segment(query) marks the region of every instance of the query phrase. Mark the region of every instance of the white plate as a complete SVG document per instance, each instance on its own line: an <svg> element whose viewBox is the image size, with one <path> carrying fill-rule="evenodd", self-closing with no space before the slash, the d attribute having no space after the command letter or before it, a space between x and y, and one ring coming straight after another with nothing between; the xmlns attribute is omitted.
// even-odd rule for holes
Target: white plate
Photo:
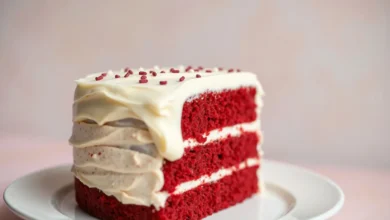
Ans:
<svg viewBox="0 0 390 220"><path fill-rule="evenodd" d="M272 220L276 219L287 220L306 220L311 219L316 220L329 218L337 213L343 205L344 197L342 190L333 182L327 178L298 167L291 165L272 161L264 160L262 165L262 169L265 180L266 190L261 196L256 196L240 204L206 218L206 220L222 220L251 219ZM9 208L18 216L25 219L42 220L67 220L71 219L78 220L95 220L77 207L74 197L73 182L73 177L70 171L70 165L65 165L42 170L23 177L13 182L4 192L4 200Z"/></svg>

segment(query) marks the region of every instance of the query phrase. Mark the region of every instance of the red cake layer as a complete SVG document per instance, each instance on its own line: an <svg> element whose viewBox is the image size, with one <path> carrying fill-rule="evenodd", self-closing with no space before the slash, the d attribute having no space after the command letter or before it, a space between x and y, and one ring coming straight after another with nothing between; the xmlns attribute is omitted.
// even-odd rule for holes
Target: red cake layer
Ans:
<svg viewBox="0 0 390 220"><path fill-rule="evenodd" d="M222 92L207 92L202 94L198 97L184 103L181 122L182 132L183 139L196 138L199 143L206 141L201 135L212 130L241 123L250 122L254 121L257 117L256 112L256 101L255 103L256 88L252 87L244 87L234 90L225 90Z"/></svg>
<svg viewBox="0 0 390 220"><path fill-rule="evenodd" d="M256 132L246 132L237 137L229 137L220 141L210 143L206 145L192 148L186 148L183 157L179 160L172 162L166 160L163 167L164 181L163 191L173 192L178 184L199 178L203 175L208 175L221 169L222 168L227 168L236 165L249 158L257 158L258 156L257 146L259 142L259 138Z"/></svg>
<svg viewBox="0 0 390 220"><path fill-rule="evenodd" d="M108 196L95 188L89 188L76 179L75 183L76 195L76 200L82 210L86 211L91 215L103 220L190 220L194 220L201 219L216 212L234 205L243 201L258 191L258 185L257 172L258 166L244 169L222 179L216 183L206 184L181 194L169 197L166 203L166 206L158 211L151 207L140 206L136 205L125 205L121 203L112 196Z"/></svg>

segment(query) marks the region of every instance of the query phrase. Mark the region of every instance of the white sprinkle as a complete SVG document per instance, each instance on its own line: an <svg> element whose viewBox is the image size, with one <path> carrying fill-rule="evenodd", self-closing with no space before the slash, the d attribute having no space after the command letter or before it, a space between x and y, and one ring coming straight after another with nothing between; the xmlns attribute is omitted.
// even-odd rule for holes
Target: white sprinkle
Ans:
<svg viewBox="0 0 390 220"><path fill-rule="evenodd" d="M139 71L143 71L145 70L141 67L140 66Z"/></svg>
<svg viewBox="0 0 390 220"><path fill-rule="evenodd" d="M115 73L111 70L110 70L106 73L109 75L113 75Z"/></svg>
<svg viewBox="0 0 390 220"><path fill-rule="evenodd" d="M190 73L194 73L195 71L192 69L189 70Z"/></svg>
<svg viewBox="0 0 390 220"><path fill-rule="evenodd" d="M154 66L155 71L156 70L159 70L161 68L158 66Z"/></svg>
<svg viewBox="0 0 390 220"><path fill-rule="evenodd" d="M217 67L213 69L213 72L218 72L219 70Z"/></svg>

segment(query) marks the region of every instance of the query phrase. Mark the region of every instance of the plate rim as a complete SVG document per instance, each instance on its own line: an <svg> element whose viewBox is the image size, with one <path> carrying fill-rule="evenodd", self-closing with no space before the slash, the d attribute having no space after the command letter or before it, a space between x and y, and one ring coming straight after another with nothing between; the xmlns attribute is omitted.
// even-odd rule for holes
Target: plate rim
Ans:
<svg viewBox="0 0 390 220"><path fill-rule="evenodd" d="M267 166L278 166L284 168L293 169L297 171L320 179L328 183L337 193L339 197L338 201L333 206L333 207L323 213L319 214L309 220L318 220L327 219L333 216L339 212L343 206L345 201L345 196L343 191L339 185L328 177L306 168L286 162L279 161L267 159L263 159L262 163L262 167ZM34 171L18 178L11 182L6 188L3 193L3 200L8 209L17 216L24 219L39 220L44 220L38 217L38 219L32 216L20 209L16 208L16 204L11 204L13 199L8 199L8 195L13 186L23 180L35 175L46 172L50 170L54 170L67 167L71 167L73 165L68 163L69 164L61 164L44 168L39 170ZM297 220L299 219L294 217L294 210L296 210L296 206L291 209L288 214L279 220ZM55 220L71 219L60 212L57 212L62 215L62 217ZM58 186L59 188L64 187L66 183L63 183ZM276 184L271 182L267 184ZM267 178L264 182L267 183Z"/></svg>
<svg viewBox="0 0 390 220"><path fill-rule="evenodd" d="M304 167L287 162L281 161L272 160L264 159L268 164L272 164L274 166L282 166L290 168L288 169L293 169L298 171L315 177L321 179L326 182L332 186L332 188L336 190L339 197L339 198L336 204L334 204L332 208L323 213L319 214L314 217L309 219L310 220L322 220L331 218L341 210L344 204L345 200L345 195L342 189L341 188L335 181L328 177L322 174L320 174L305 167ZM287 215L280 219L281 220L298 220L298 219L294 217L294 210L298 207L294 207Z"/></svg>

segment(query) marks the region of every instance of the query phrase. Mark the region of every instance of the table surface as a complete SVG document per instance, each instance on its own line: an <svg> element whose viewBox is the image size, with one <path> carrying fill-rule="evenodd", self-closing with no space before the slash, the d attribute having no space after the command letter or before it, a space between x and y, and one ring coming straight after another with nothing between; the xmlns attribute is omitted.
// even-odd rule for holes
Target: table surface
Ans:
<svg viewBox="0 0 390 220"><path fill-rule="evenodd" d="M301 163L300 165L329 177L342 187L346 197L344 206L340 212L331 219L340 220L352 219L355 220L369 220L373 219L380 220L385 220L390 219L390 170L382 170L328 166L309 165ZM0 133L0 165L1 169L0 184L0 191L2 194L7 185L17 178L33 171L52 166L72 162L72 153L71 148L66 141L61 142L50 140L46 138L24 136ZM0 219L13 220L21 220L11 213L5 205L2 197L0 200Z"/></svg>

